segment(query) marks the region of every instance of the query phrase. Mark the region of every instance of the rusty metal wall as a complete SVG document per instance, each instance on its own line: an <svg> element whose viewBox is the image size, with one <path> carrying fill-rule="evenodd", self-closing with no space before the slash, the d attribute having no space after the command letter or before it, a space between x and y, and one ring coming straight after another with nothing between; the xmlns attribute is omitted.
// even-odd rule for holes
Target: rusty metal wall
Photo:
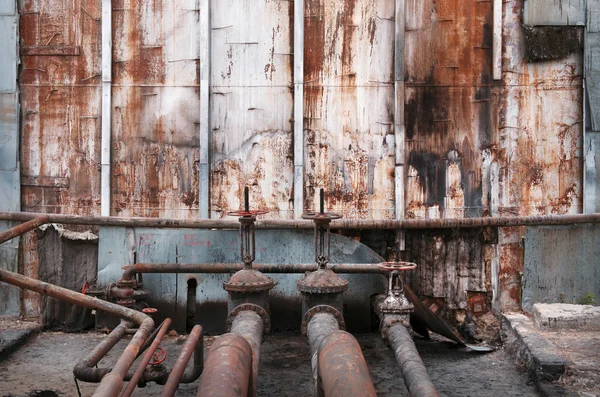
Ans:
<svg viewBox="0 0 600 397"><path fill-rule="evenodd" d="M198 216L199 108L199 8L197 0L140 2L132 0L112 1L113 52L112 57L112 128L111 213L118 216L145 216L185 218Z"/></svg>
<svg viewBox="0 0 600 397"><path fill-rule="evenodd" d="M394 195L395 138L394 133L394 30L395 2L391 0L307 0L305 4L304 59L304 111L305 163L304 206L317 209L319 187L327 190L327 208L343 213L345 217L355 219L389 219L395 216Z"/></svg>
<svg viewBox="0 0 600 397"><path fill-rule="evenodd" d="M293 2L274 0L219 0L211 5L211 150L211 169L210 195L211 217L216 218L223 217L226 211L239 210L243 204L244 186L251 186L251 203L254 208L270 209L272 218L293 218L293 141L292 136L293 114L293 77L292 73L293 51Z"/></svg>
<svg viewBox="0 0 600 397"><path fill-rule="evenodd" d="M315 208L318 188L327 189L327 207L355 219L425 218L580 213L582 209L582 54L551 62L526 63L522 26L525 0L502 2L502 79L492 79L493 2L480 0L405 0L403 18L404 82L394 89L395 31L403 22L395 20L396 0L304 0L304 87L304 186L294 186L293 2L281 0L213 0L205 23L200 0L137 2L133 0L113 0L112 5L111 206L113 215L194 218L200 216L198 191L209 192L210 216L216 218L241 207L243 186L251 186L251 206L272 210L268 218L293 218L295 189L304 189L304 208ZM100 214L101 58L101 4L92 1L60 2L44 0L20 0L21 99L22 207L24 211ZM496 308L515 308L520 300L524 228L505 228L490 236L484 231L473 234L432 233L406 236L407 254L422 262L418 275L410 280L417 290L461 308L493 291ZM26 275L37 276L36 239L31 233L24 238L22 266ZM396 145L405 156L404 192L395 192ZM200 159L201 123L210 122L210 159ZM210 98L201 104L201 63L210 67ZM26 292L25 313L36 313L38 300ZM200 186L199 162L211 171L209 181ZM404 138L394 132L395 114L403 118ZM395 198L404 196L404 214L395 214ZM399 97L401 111L393 108Z"/></svg>

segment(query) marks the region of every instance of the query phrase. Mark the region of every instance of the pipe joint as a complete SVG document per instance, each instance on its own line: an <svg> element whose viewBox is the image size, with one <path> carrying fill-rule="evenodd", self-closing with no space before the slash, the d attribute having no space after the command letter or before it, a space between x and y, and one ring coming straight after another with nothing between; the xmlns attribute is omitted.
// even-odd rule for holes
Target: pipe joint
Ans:
<svg viewBox="0 0 600 397"><path fill-rule="evenodd" d="M245 303L237 306L230 312L226 321L227 332L230 332L234 321L239 314L246 311L250 311L255 313L259 315L263 323L263 330L264 334L268 334L270 331L270 323L271 325L270 317L267 311L262 307L258 305L251 303Z"/></svg>
<svg viewBox="0 0 600 397"><path fill-rule="evenodd" d="M331 314L338 324L340 330L346 330L346 325L343 317L341 313L335 308L331 306L327 305L318 305L311 308L304 314L303 319L301 325L301 331L303 336L307 336L309 322L314 318L316 314L321 313L326 313Z"/></svg>

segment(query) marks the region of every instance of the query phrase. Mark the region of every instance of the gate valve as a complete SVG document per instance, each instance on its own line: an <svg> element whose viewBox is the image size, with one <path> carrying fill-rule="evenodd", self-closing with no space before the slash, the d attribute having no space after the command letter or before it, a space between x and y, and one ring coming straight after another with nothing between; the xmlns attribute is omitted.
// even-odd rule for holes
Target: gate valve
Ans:
<svg viewBox="0 0 600 397"><path fill-rule="evenodd" d="M312 211L306 212L302 215L302 219L313 220L315 233L314 234L314 240L315 260L321 270L325 268L330 259L330 221L342 218L342 215L338 213L328 212L324 212L324 189L320 189L320 212Z"/></svg>

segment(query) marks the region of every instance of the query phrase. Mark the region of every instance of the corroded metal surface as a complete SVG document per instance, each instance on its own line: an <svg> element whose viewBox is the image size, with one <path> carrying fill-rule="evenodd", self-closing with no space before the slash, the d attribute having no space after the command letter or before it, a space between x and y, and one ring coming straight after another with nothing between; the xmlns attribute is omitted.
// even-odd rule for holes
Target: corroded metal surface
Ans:
<svg viewBox="0 0 600 397"><path fill-rule="evenodd" d="M292 147L293 91L292 68L293 2L262 0L221 0L211 8L212 49L211 54L211 149L212 161L210 193L211 217L216 218L224 216L225 212L241 208L244 186L252 185L251 201L258 208L270 210L273 218L291 218L293 214L293 151Z"/></svg>
<svg viewBox="0 0 600 397"><path fill-rule="evenodd" d="M304 57L304 83L305 174L304 195L305 208L317 208L318 200L316 193L319 188L325 188L328 194L326 207L343 214L348 219L389 219L394 217L394 131L393 126L394 104L393 74L394 0L342 0L338 1L306 0L305 6Z"/></svg>
<svg viewBox="0 0 600 397"><path fill-rule="evenodd" d="M112 193L111 202L112 214L120 216L175 216L185 218L198 217L199 107L199 76L198 41L199 15L195 1L178 2L160 1L147 4L130 0L113 1L113 51L112 68L113 72L112 107Z"/></svg>

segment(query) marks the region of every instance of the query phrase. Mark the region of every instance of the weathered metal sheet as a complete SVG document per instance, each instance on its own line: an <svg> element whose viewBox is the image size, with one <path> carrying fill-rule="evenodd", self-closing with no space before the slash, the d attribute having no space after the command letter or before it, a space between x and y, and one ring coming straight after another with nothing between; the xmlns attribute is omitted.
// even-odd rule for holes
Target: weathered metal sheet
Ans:
<svg viewBox="0 0 600 397"><path fill-rule="evenodd" d="M7 211L17 211L21 210L20 201L20 172L18 158L19 144L19 110L18 95L16 83L16 73L18 65L18 59L17 50L18 46L17 25L19 16L16 15L15 2L5 1L0 4L0 67L0 209ZM18 315L20 308L20 292L18 288L3 284L0 288L0 315ZM15 238L0 245L0 267L12 271L18 271L18 259L19 239ZM16 225L10 222L0 222L0 232Z"/></svg>
<svg viewBox="0 0 600 397"><path fill-rule="evenodd" d="M332 1L306 0L305 5L304 64L304 82L305 175L304 192L304 205L309 208L318 208L318 189L326 188L326 207L344 214L347 219L387 219L395 217L394 193L395 151L394 116L394 73L395 1L355 0Z"/></svg>
<svg viewBox="0 0 600 397"><path fill-rule="evenodd" d="M524 24L529 25L581 25L585 24L586 6L586 0L524 0L524 11L523 16Z"/></svg>
<svg viewBox="0 0 600 397"><path fill-rule="evenodd" d="M489 213L488 196L484 195L486 170L493 158L494 137L492 115L493 100L491 87L492 79L491 59L492 43L492 2L434 1L407 1L405 58L406 62L405 121L408 163L406 193L406 217L428 218L481 216Z"/></svg>
<svg viewBox="0 0 600 397"><path fill-rule="evenodd" d="M582 211L582 127L583 123L582 106L582 53L574 54L562 60L531 64L525 63L522 30L521 1L505 6L503 38L504 45L502 98L499 110L498 145L497 151L498 171L497 179L498 193L498 213L506 215L510 214L527 215L576 213ZM497 309L504 310L518 309L520 305L523 264L522 238L525 234L525 228L504 228L499 233L499 272L498 276L499 292L496 301Z"/></svg>
<svg viewBox="0 0 600 397"><path fill-rule="evenodd" d="M293 218L294 162L292 144L293 102L293 87L292 72L293 2L262 0L227 0L211 7L211 127L211 218L223 217L225 212L241 208L244 186L252 186L250 202L253 207L271 210L270 217L279 218Z"/></svg>
<svg viewBox="0 0 600 397"><path fill-rule="evenodd" d="M575 227L531 227L527 229L525 240L525 263L523 277L523 297L522 306L523 310L530 312L534 303L577 303L591 293L596 297L600 296L600 227L591 225Z"/></svg>
<svg viewBox="0 0 600 397"><path fill-rule="evenodd" d="M99 285L103 286L120 278L123 271L120 267L129 263L135 249L137 263L239 263L239 237L236 231L131 229L101 227L100 231L99 262ZM210 332L222 332L227 312L226 306L227 294L222 284L230 276L226 274L188 274L172 275L144 274L144 288L150 291L149 304L164 310L158 316L172 316L175 329L185 330L186 309L188 296L188 280L195 279L197 283L196 292L196 320ZM256 236L256 263L314 263L313 236L311 231L273 230L258 230ZM385 291L386 281L382 275L343 275L349 282L349 289L345 295L346 321L349 327L359 331L370 331L370 306L365 304L372 294ZM278 284L271 292L271 315L273 326L287 329L299 327L301 315L301 299L295 283L303 276L298 274L271 274ZM370 263L382 261L379 256L363 244L339 235L331 235L331 263Z"/></svg>
<svg viewBox="0 0 600 397"><path fill-rule="evenodd" d="M151 3L124 0L113 3L112 112L112 157L111 182L112 198L111 211L114 216L156 216L185 218L198 216L199 107L198 6L194 0L180 2L160 1Z"/></svg>
<svg viewBox="0 0 600 397"><path fill-rule="evenodd" d="M15 92L16 88L17 54L18 43L17 40L17 18L13 15L4 15L0 17L0 34L3 39L0 42L0 54L2 54L2 61L0 61L0 66L2 73L0 73L0 92Z"/></svg>
<svg viewBox="0 0 600 397"><path fill-rule="evenodd" d="M22 186L22 210L29 211L99 215L100 207L100 56L100 2L86 0L79 2L58 2L46 0L27 0L19 3L20 22L19 27L21 45L25 47L60 46L67 48L79 47L79 55L39 55L22 56L19 83L21 98L22 127L21 132L21 169L24 176L36 178L68 178L69 186ZM37 238L31 233L24 237L23 263L24 275L37 278L38 272ZM33 315L38 313L39 298L37 294L25 291L24 296L24 315Z"/></svg>
<svg viewBox="0 0 600 397"><path fill-rule="evenodd" d="M600 29L598 32L586 31L584 44L585 52L585 76L587 100L589 104L589 120L590 122L589 129L593 131L600 131Z"/></svg>

